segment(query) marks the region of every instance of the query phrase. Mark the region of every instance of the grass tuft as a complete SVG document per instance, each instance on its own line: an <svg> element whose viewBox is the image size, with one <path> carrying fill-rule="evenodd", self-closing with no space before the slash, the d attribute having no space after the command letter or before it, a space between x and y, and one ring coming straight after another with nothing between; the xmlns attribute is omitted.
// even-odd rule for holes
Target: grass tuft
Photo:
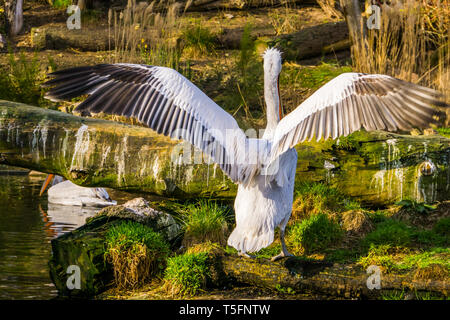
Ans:
<svg viewBox="0 0 450 320"><path fill-rule="evenodd" d="M325 214L317 214L306 219L299 223L294 224L292 228L290 228L287 241L293 247L294 252L305 253L312 253L326 248L342 239L343 233L342 229L335 221L331 219Z"/></svg>
<svg viewBox="0 0 450 320"><path fill-rule="evenodd" d="M124 221L108 230L106 237L106 246L105 259L113 265L115 282L116 286L120 289L130 289L135 288L141 285L153 275L160 273L164 267L169 251L169 246L160 234L155 232L150 228L139 223L131 221Z"/></svg>
<svg viewBox="0 0 450 320"><path fill-rule="evenodd" d="M212 201L202 200L198 203L188 205L186 212L181 216L184 232L184 237L183 241L184 245L188 246L208 241L222 244L226 244L226 238L228 231L228 223L229 211L227 207L220 205Z"/></svg>
<svg viewBox="0 0 450 320"><path fill-rule="evenodd" d="M164 278L166 282L164 286L166 290L168 290L173 295L181 294L182 295L194 295L206 287L206 281L210 275L209 262L208 264L209 255L205 252L201 252L197 253L187 253L169 258L167 261L167 269L166 267Z"/></svg>

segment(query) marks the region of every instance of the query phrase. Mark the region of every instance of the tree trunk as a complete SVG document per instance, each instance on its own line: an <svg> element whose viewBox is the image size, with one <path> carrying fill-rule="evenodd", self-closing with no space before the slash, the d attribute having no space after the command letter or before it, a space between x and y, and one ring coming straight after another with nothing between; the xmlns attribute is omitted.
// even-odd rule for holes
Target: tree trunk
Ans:
<svg viewBox="0 0 450 320"><path fill-rule="evenodd" d="M0 164L12 165L60 175L80 185L109 187L122 190L139 191L166 196L182 198L204 196L233 198L237 186L229 180L215 164L201 164L201 153L194 153L190 144L171 140L145 127L132 126L110 121L79 117L69 114L0 100ZM449 200L450 173L450 139L438 135L426 136L416 136L400 135L377 131L371 132L359 131L347 137L323 142L307 142L297 145L298 159L296 182L322 181L336 187L343 193L373 205L388 205L405 198L428 202ZM192 164L180 164L180 152L191 155Z"/></svg>
<svg viewBox="0 0 450 320"><path fill-rule="evenodd" d="M11 36L16 36L21 30L23 26L23 0L5 0L5 7L4 14L5 12L6 32Z"/></svg>
<svg viewBox="0 0 450 320"><path fill-rule="evenodd" d="M340 0L340 3L343 10L345 19L348 27L350 39L352 43L353 54L357 54L361 48L358 48L364 43L363 39L365 39L367 32L367 28L362 18L360 4L360 0Z"/></svg>

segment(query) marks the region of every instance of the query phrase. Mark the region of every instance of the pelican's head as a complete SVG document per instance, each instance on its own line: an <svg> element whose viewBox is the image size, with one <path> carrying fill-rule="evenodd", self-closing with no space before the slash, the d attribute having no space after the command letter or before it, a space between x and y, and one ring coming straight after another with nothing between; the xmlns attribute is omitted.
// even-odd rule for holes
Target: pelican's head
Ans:
<svg viewBox="0 0 450 320"><path fill-rule="evenodd" d="M279 84L279 76L281 72L282 66L281 52L275 48L270 48L265 51L263 55L264 63L264 92L265 100L267 108L267 115L268 125L267 130L273 129L282 117L282 108L280 99Z"/></svg>
<svg viewBox="0 0 450 320"><path fill-rule="evenodd" d="M273 79L278 80L279 75L281 72L282 67L282 63L281 52L276 48L269 48L264 52L263 56L264 62L264 71L265 75L269 76L269 78L273 80Z"/></svg>

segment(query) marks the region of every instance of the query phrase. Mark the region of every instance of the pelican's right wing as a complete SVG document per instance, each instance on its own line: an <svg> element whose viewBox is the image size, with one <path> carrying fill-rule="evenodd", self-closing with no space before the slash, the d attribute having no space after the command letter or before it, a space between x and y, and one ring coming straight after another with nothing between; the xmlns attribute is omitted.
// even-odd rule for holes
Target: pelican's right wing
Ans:
<svg viewBox="0 0 450 320"><path fill-rule="evenodd" d="M182 139L188 141L212 158L234 182L247 183L258 170L258 164L248 160L249 152L249 144L253 145L252 140L247 138L233 117L225 111L187 79L175 70L163 67L133 64L103 64L99 65L74 68L58 71L49 75L55 78L46 82L45 86L54 86L45 96L52 100L66 100L86 94L90 96L76 107L76 111L89 111L95 113L101 112L137 118L141 122L159 133L175 139ZM255 149L250 145L250 150Z"/></svg>
<svg viewBox="0 0 450 320"><path fill-rule="evenodd" d="M414 127L424 128L434 121L433 116L441 113L431 106L447 107L441 94L434 90L394 78L386 75L354 73L344 73L333 79L320 88L299 106L280 121L277 126L274 135L271 153L271 158L274 159L285 151L306 140L311 141L314 137L318 140L331 137L335 139L340 136L345 136L364 127L367 131L378 130L396 131L400 130L407 131Z"/></svg>

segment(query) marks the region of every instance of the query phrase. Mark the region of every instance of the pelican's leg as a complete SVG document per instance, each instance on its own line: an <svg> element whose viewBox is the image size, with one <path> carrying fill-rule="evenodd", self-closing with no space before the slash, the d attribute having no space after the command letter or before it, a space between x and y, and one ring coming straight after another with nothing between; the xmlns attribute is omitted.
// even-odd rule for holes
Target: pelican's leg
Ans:
<svg viewBox="0 0 450 320"><path fill-rule="evenodd" d="M286 223L283 223L280 227L280 239L282 247L281 253L278 255L271 258L271 261L275 261L280 259L284 257L289 257L293 256L292 254L288 252L285 242L285 229L288 219L286 219Z"/></svg>

